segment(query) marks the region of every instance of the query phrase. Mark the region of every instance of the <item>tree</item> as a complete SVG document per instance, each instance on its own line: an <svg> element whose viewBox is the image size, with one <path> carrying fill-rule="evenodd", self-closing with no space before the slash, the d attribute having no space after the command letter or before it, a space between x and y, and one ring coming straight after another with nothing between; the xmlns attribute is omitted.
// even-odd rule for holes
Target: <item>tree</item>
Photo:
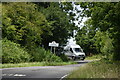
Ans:
<svg viewBox="0 0 120 80"><path fill-rule="evenodd" d="M53 3L37 3L37 4L39 7L39 11L43 13L46 17L46 18L48 21L49 22L54 23L50 25L53 27L50 28L51 34L46 34L46 31L42 32L45 33L41 36L42 38L42 43L46 48L48 47L48 43L54 41L55 41L61 44L65 44L66 43L68 38L73 35L71 34L73 31L74 30L77 28L74 23L73 24L70 20L71 16L70 15L68 16L69 13L66 11L65 11L64 7L60 7L64 5L65 4L59 3L51 2ZM43 4L47 4L48 6L43 5Z"/></svg>
<svg viewBox="0 0 120 80"><path fill-rule="evenodd" d="M64 4L62 3L57 3L53 2L49 3L48 2L44 3L40 2L36 3L23 2L21 3L3 3L3 24L2 22L3 28L3 38L7 37L6 38L12 41L28 48L31 49L31 47L37 46L44 45L45 48L48 48L48 43L54 41L55 41L61 44L65 44L70 36L72 36L73 31L77 29L77 27L71 19L74 17L72 12L68 12L73 9L73 7L71 3L67 4L69 3ZM65 7L68 5L69 5L69 7Z"/></svg>
<svg viewBox="0 0 120 80"><path fill-rule="evenodd" d="M40 12L38 12L37 6L35 4L31 3L21 2L23 3L6 3L8 4L3 3L3 12L2 10L3 15L2 19L4 21L2 22L3 28L3 38L5 38L5 37L10 40L20 44L23 46L25 46L29 48L30 47L36 45L40 45L41 43L41 35L43 34L43 30L48 30L44 27L46 27L48 23L44 15Z"/></svg>
<svg viewBox="0 0 120 80"><path fill-rule="evenodd" d="M99 51L97 51L95 45L94 44L95 40L94 37L96 33L96 32L92 26L91 23L91 19L89 19L89 20L85 22L85 24L82 28L78 30L77 35L75 36L77 44L79 44L83 49L86 54L89 55L90 53L95 54L99 53Z"/></svg>
<svg viewBox="0 0 120 80"><path fill-rule="evenodd" d="M83 16L91 17L91 24L93 28L95 28L96 31L97 29L101 31L102 32L107 32L109 34L109 38L112 39L113 39L114 55L113 59L116 60L120 60L120 56L119 58L120 55L119 52L120 44L119 40L120 42L120 32L119 34L120 30L120 26L119 28L120 22L119 24L120 17L119 19L120 13L119 11L120 7L120 2L113 2L115 3L110 2L112 3L108 2L104 3L94 2L90 2L86 3L80 3L81 8L83 8L83 12L82 10Z"/></svg>
<svg viewBox="0 0 120 80"><path fill-rule="evenodd" d="M113 57L114 50L112 49L114 49L113 45L113 41L110 37L108 32L107 31L105 32L97 31L94 37L95 42L94 45L96 46L96 50L100 53L102 53L103 57L104 55L106 59L111 59L111 57Z"/></svg>

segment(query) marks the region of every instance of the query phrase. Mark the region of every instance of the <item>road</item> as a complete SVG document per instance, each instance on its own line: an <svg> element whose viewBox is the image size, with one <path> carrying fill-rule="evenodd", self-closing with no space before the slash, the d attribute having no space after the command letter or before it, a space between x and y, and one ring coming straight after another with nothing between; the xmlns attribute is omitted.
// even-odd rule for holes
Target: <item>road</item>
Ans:
<svg viewBox="0 0 120 80"><path fill-rule="evenodd" d="M1 80L45 80L43 79L48 80L48 79L55 80L53 79L57 80L61 80L66 77L66 76L70 74L71 71L75 70L79 67L89 62L92 62L89 60L85 60L83 61L77 61L78 64L69 65L61 66L44 66L28 67L13 68L9 68L1 69L2 71L2 77L3 79Z"/></svg>

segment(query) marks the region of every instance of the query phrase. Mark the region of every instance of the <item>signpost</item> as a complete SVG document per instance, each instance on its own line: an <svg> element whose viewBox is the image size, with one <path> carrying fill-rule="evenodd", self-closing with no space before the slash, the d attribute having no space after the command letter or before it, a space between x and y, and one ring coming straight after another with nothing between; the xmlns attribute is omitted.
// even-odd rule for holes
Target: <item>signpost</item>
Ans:
<svg viewBox="0 0 120 80"><path fill-rule="evenodd" d="M54 47L54 54L55 52L55 47L58 47L59 45L59 43L57 43L54 41L51 42L53 43L49 43L49 46L51 46L51 53L52 51L52 47Z"/></svg>

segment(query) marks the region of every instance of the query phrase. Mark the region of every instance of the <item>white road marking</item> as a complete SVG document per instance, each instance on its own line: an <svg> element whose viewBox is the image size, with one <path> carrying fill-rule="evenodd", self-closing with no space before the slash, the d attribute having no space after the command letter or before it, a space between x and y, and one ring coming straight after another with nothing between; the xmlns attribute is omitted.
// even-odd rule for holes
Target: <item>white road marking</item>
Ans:
<svg viewBox="0 0 120 80"><path fill-rule="evenodd" d="M2 76L13 76L13 74L2 74Z"/></svg>
<svg viewBox="0 0 120 80"><path fill-rule="evenodd" d="M8 74L8 76L13 76L13 74Z"/></svg>
<svg viewBox="0 0 120 80"><path fill-rule="evenodd" d="M6 76L8 74L2 74L2 76Z"/></svg>
<svg viewBox="0 0 120 80"><path fill-rule="evenodd" d="M62 77L59 79L61 80L68 76L70 74L67 74Z"/></svg>
<svg viewBox="0 0 120 80"><path fill-rule="evenodd" d="M18 77L16 76L20 77L25 76L27 75L19 74L15 74L14 76Z"/></svg>

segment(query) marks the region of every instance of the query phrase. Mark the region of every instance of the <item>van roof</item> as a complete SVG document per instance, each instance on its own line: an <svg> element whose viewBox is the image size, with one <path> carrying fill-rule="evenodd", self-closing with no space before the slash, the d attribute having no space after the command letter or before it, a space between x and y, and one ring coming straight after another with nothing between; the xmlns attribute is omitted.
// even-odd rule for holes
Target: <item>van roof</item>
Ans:
<svg viewBox="0 0 120 80"><path fill-rule="evenodd" d="M70 45L71 48L80 48L80 46L78 45Z"/></svg>

